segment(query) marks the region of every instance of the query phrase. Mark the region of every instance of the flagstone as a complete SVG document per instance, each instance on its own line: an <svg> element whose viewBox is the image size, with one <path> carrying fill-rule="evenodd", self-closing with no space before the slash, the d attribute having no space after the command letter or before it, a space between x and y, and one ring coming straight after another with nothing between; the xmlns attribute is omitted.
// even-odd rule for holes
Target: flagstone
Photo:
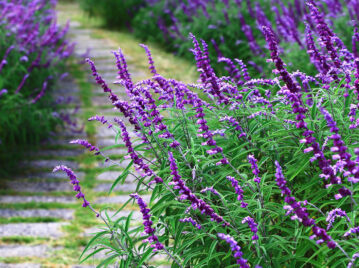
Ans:
<svg viewBox="0 0 359 268"><path fill-rule="evenodd" d="M78 163L74 162L75 161L59 160L31 160L29 161L24 161L22 164L22 166L31 168L44 169L53 170L54 167L60 165L64 165L72 169L74 169L78 168Z"/></svg>
<svg viewBox="0 0 359 268"><path fill-rule="evenodd" d="M45 192L64 191L72 191L72 187L70 183L65 181L63 182L40 181L34 182L22 181L18 181L14 180L16 181L11 181L6 183L7 188L9 188L15 191L22 192L33 192L31 193L40 192Z"/></svg>
<svg viewBox="0 0 359 268"><path fill-rule="evenodd" d="M71 196L64 196L60 197L56 196L52 196L46 195L48 196L0 196L0 203L4 203L8 204L15 203L29 203L33 202L38 203L60 203L64 204L75 203L75 198Z"/></svg>
<svg viewBox="0 0 359 268"><path fill-rule="evenodd" d="M66 173L64 172L41 172L39 173L34 173L18 176L18 178L23 179L68 179L68 177ZM76 170L76 174L77 178L82 179L84 178L85 174L84 172L77 172Z"/></svg>
<svg viewBox="0 0 359 268"><path fill-rule="evenodd" d="M51 248L46 245L22 245L14 244L12 245L0 245L0 256L3 257L38 257L42 258L45 257L49 257L53 251L60 249L60 247L52 248ZM0 266L1 268L1 263Z"/></svg>
<svg viewBox="0 0 359 268"><path fill-rule="evenodd" d="M74 214L74 210L68 209L30 209L24 210L4 209L0 209L0 217L7 218L17 217L26 218L34 217L47 218L56 218L69 220L73 219Z"/></svg>
<svg viewBox="0 0 359 268"><path fill-rule="evenodd" d="M61 228L69 223L62 223L55 222L57 223L23 223L1 224L0 227L0 237L22 236L29 237L38 237L57 238L62 236L65 234L61 230Z"/></svg>
<svg viewBox="0 0 359 268"><path fill-rule="evenodd" d="M41 268L41 265L40 264L26 263L8 264L6 263L0 263L0 268Z"/></svg>
<svg viewBox="0 0 359 268"><path fill-rule="evenodd" d="M43 156L50 157L75 157L80 155L85 151L83 150L73 149L69 149L67 150L41 150L30 153L30 155L31 155L38 157L40 156L45 157Z"/></svg>

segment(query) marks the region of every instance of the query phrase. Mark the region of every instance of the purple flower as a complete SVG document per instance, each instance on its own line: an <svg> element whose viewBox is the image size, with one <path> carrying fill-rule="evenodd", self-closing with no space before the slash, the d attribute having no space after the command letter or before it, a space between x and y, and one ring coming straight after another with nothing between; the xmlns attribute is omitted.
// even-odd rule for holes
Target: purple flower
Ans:
<svg viewBox="0 0 359 268"><path fill-rule="evenodd" d="M230 245L233 256L237 259L237 264L239 264L241 268L247 268L251 267L247 264L247 260L242 258L243 252L242 254L241 248L238 244L234 239L234 238L229 235L224 234L222 233L218 233L218 236L220 239L225 241Z"/></svg>
<svg viewBox="0 0 359 268"><path fill-rule="evenodd" d="M178 172L178 168L174 158L172 152L168 152L168 158L170 163L171 175L173 175L173 177L172 182L168 183L171 185L174 185L174 189L179 189L179 193L181 194L180 199L183 200L188 200L192 203L192 208L197 209L197 208L202 212L200 213L205 214L211 218L211 220L215 221L218 223L223 223L223 226L228 226L229 224L220 216L206 203L202 200L197 197L196 196L186 185L184 181L181 178L181 177Z"/></svg>
<svg viewBox="0 0 359 268"><path fill-rule="evenodd" d="M8 93L8 90L6 89L2 89L0 92L0 97L3 95Z"/></svg>
<svg viewBox="0 0 359 268"><path fill-rule="evenodd" d="M242 224L243 224L247 223L253 234L252 238L251 238L254 242L254 240L258 240L258 234L257 236L258 228L257 229L258 224L254 221L254 219L248 216L246 217L242 220Z"/></svg>
<svg viewBox="0 0 359 268"><path fill-rule="evenodd" d="M228 58L220 57L219 59L218 57L218 62L223 62L227 64L227 69L233 81L234 82L238 84L244 83L240 80L241 76L241 72L240 71L232 61Z"/></svg>
<svg viewBox="0 0 359 268"><path fill-rule="evenodd" d="M155 183L162 183L163 179L155 174L153 170L141 159L135 151L132 145L130 137L126 127L122 120L115 118L115 122L120 126L122 138L128 150L129 155L139 171L143 171L143 176L155 177L154 178L150 183L150 184Z"/></svg>
<svg viewBox="0 0 359 268"><path fill-rule="evenodd" d="M220 88L218 84L218 79L214 72L212 67L211 67L209 58L208 47L206 43L202 40L203 51L201 48L197 40L193 34L190 34L190 38L192 39L194 47L192 51L195 57L197 63L197 67L201 74L200 76L203 84L205 84L206 88L206 92L217 98L219 103L223 103L228 104L229 102L228 98L221 93Z"/></svg>
<svg viewBox="0 0 359 268"><path fill-rule="evenodd" d="M181 219L178 221L183 222L189 222L195 227L199 229L201 229L201 225L196 222L195 220L190 217L185 218Z"/></svg>
<svg viewBox="0 0 359 268"><path fill-rule="evenodd" d="M326 220L328 222L327 229L328 231L331 228L336 218L341 217L345 217L349 223L350 221L350 220L347 215L345 211L344 211L339 208L335 209L333 209L333 210L329 212L327 217Z"/></svg>
<svg viewBox="0 0 359 268"><path fill-rule="evenodd" d="M210 192L214 194L215 195L219 195L218 191L216 191L213 187L212 185L211 187L207 187L201 190L200 193Z"/></svg>
<svg viewBox="0 0 359 268"><path fill-rule="evenodd" d="M23 78L15 92L16 95L21 89L24 85L30 74L26 73L28 74L25 74Z"/></svg>
<svg viewBox="0 0 359 268"><path fill-rule="evenodd" d="M88 121L97 121L103 124L108 124L108 128L111 128L112 126L113 125L109 123L108 120L106 120L104 116L95 115L95 116L89 118Z"/></svg>
<svg viewBox="0 0 359 268"><path fill-rule="evenodd" d="M357 253L353 254L353 255L350 262L348 263L347 268L351 268L354 267L354 263L357 258L359 258L359 253Z"/></svg>
<svg viewBox="0 0 359 268"><path fill-rule="evenodd" d="M142 44L139 45L143 48L144 48L148 57L149 65L150 67L149 68L152 74L155 75L157 74L156 68L155 68L153 59L151 53L149 49L146 45Z"/></svg>
<svg viewBox="0 0 359 268"><path fill-rule="evenodd" d="M133 87L134 89L134 86L129 72L128 69L126 60L123 54L121 49L119 49L118 52L115 52L114 50L113 54L114 54L116 59L116 63L118 70L119 77L124 81L125 81L125 85L126 89L130 94L134 94Z"/></svg>
<svg viewBox="0 0 359 268"><path fill-rule="evenodd" d="M92 74L95 78L97 84L101 86L104 92L109 93L109 98L114 106L121 111L121 112L129 121L134 126L136 130L140 130L141 128L139 125L138 120L135 114L133 109L127 102L119 100L119 99L112 91L108 86L107 84L98 73L95 65L94 62L87 58L86 60L89 64L91 68L92 72Z"/></svg>
<svg viewBox="0 0 359 268"><path fill-rule="evenodd" d="M37 96L30 102L35 103L44 95L46 88L47 90L48 82L47 80L43 82L43 85L41 90Z"/></svg>
<svg viewBox="0 0 359 268"><path fill-rule="evenodd" d="M230 181L235 190L235 192L237 195L237 200L240 201L241 201L241 207L244 208L248 206L248 204L243 201L243 190L236 179L233 177L229 176L225 177Z"/></svg>
<svg viewBox="0 0 359 268"><path fill-rule="evenodd" d="M21 57L20 60L22 62L27 62L28 61L28 57L25 55Z"/></svg>
<svg viewBox="0 0 359 268"><path fill-rule="evenodd" d="M307 6L308 6L311 13L311 17L313 18L316 23L316 27L322 43L324 44L333 62L335 67L339 69L341 67L341 63L336 50L333 45L332 39L335 35L325 22L323 14L320 12L312 0L311 0L307 2Z"/></svg>
<svg viewBox="0 0 359 268"><path fill-rule="evenodd" d="M57 171L61 170L65 172L69 178L72 185L73 185L73 189L76 193L77 191L76 198L78 199L82 198L83 200L83 202L82 206L85 207L89 206L90 204L85 198L84 194L82 193L81 188L79 184L79 182L74 172L69 168L63 165L59 165L61 166L56 166L53 170L53 172L57 172Z"/></svg>
<svg viewBox="0 0 359 268"><path fill-rule="evenodd" d="M358 234L359 232L359 226L357 227L352 228L344 234L344 237L348 237L350 235L354 234Z"/></svg>
<svg viewBox="0 0 359 268"><path fill-rule="evenodd" d="M97 155L101 152L100 151L96 146L94 146L86 140L78 139L70 141L71 144L77 144L81 145L86 148L90 151L95 151L95 155Z"/></svg>
<svg viewBox="0 0 359 268"><path fill-rule="evenodd" d="M312 230L314 234L310 237L311 239L318 238L317 242L318 244L326 242L328 247L332 249L336 247L336 244L323 228L317 226L314 219L310 218L306 208L301 206L308 202L297 202L295 197L291 196L291 191L286 185L286 181L284 176L282 172L282 168L277 161L275 161L276 171L275 178L276 176L276 182L279 188L281 189L282 193L285 197L285 201L290 207L290 213L293 213L295 215L290 219L296 219L300 222L307 227L312 226Z"/></svg>
<svg viewBox="0 0 359 268"><path fill-rule="evenodd" d="M131 197L136 199L138 204L140 208L140 210L143 216L143 220L144 229L145 233L149 235L150 236L146 239L142 241L151 243L151 247L155 249L152 250L155 252L164 248L164 246L158 241L158 237L155 234L156 229L152 227L153 222L150 220L151 216L150 214L149 214L151 210L147 207L147 205L143 200L137 193L134 193L130 195Z"/></svg>
<svg viewBox="0 0 359 268"><path fill-rule="evenodd" d="M16 46L12 45L11 46L6 49L8 50L6 50L2 60L0 63L0 74L4 66L5 65L7 64L7 60L6 60L9 54L15 47Z"/></svg>

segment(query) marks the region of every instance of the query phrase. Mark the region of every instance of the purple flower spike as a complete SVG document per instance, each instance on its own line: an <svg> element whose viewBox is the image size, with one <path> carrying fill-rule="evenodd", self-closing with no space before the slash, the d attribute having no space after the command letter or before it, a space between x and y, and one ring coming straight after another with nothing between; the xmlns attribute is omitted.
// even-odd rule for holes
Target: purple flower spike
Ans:
<svg viewBox="0 0 359 268"><path fill-rule="evenodd" d="M354 234L358 234L359 232L359 226L357 227L352 228L344 234L344 237L348 237L350 235Z"/></svg>
<svg viewBox="0 0 359 268"><path fill-rule="evenodd" d="M257 236L258 228L257 229L258 224L254 221L254 219L248 216L246 217L242 220L242 224L243 224L247 223L253 234L252 238L251 238L253 241L258 240L258 234Z"/></svg>
<svg viewBox="0 0 359 268"><path fill-rule="evenodd" d="M229 235L224 234L222 233L218 233L218 237L223 240L227 242L230 245L233 255L237 260L237 264L241 265L240 266L240 268L247 268L251 267L247 264L247 260L242 258L243 252L242 254L241 248L235 240Z"/></svg>
<svg viewBox="0 0 359 268"><path fill-rule="evenodd" d="M53 170L53 172L57 172L57 171L61 170L65 172L69 178L72 185L73 185L73 189L76 193L77 191L76 198L78 199L82 198L83 200L83 205L81 206L86 207L90 205L90 204L85 198L84 194L82 193L80 185L76 175L75 174L71 169L63 165L59 165L61 166L56 166Z"/></svg>
<svg viewBox="0 0 359 268"><path fill-rule="evenodd" d="M227 222L220 216L205 202L201 199L200 199L187 187L185 183L181 178L181 177L178 172L178 168L174 158L172 152L168 152L168 158L170 163L171 175L173 175L173 181L168 184L173 185L174 185L174 189L179 189L179 193L181 194L180 199L183 200L189 200L191 203L193 209L197 209L197 208L202 212L200 213L205 214L210 217L212 221L216 221L218 223L223 223L223 226L229 226L229 223Z"/></svg>
<svg viewBox="0 0 359 268"><path fill-rule="evenodd" d="M142 44L139 45L143 48L144 48L148 57L149 64L149 68L152 74L155 75L157 74L156 68L155 68L153 59L151 53L149 49L146 45Z"/></svg>
<svg viewBox="0 0 359 268"><path fill-rule="evenodd" d="M92 152L93 151L95 151L95 155L101 154L100 153L100 149L95 146L94 146L86 140L78 139L77 140L73 140L69 142L72 144L78 144L83 146L88 149L88 150Z"/></svg>
<svg viewBox="0 0 359 268"><path fill-rule="evenodd" d="M349 223L350 221L350 220L347 215L345 211L344 211L339 208L338 208L329 212L327 217L326 220L328 222L327 229L328 231L331 228L336 218L340 217L341 218L346 218Z"/></svg>
<svg viewBox="0 0 359 268"><path fill-rule="evenodd" d="M219 195L218 191L217 191L212 187L214 186L210 187L207 187L201 190L200 193L210 192L216 195Z"/></svg>
<svg viewBox="0 0 359 268"><path fill-rule="evenodd" d="M134 194L130 194L131 197L136 199L138 204L140 208L140 210L143 216L143 220L144 229L145 233L149 235L150 236L146 239L142 241L144 242L148 242L152 244L151 247L152 247L154 252L162 249L165 247L158 241L158 237L155 234L156 229L151 227L153 222L150 220L151 216L150 214L149 214L151 210L147 207L147 205L143 200L137 193L132 193Z"/></svg>
<svg viewBox="0 0 359 268"><path fill-rule="evenodd" d="M326 241L328 248L332 249L336 247L336 243L332 239L327 233L326 230L317 226L314 219L310 218L306 208L301 206L307 203L306 201L302 202L297 202L295 197L291 196L291 191L286 185L286 181L282 171L281 167L277 161L275 161L276 171L275 175L277 184L280 189L281 189L282 193L285 197L285 201L289 206L285 206L286 209L288 207L288 212L295 214L290 218L293 220L297 220L307 227L312 226L312 230L314 234L310 237L311 239L318 238L316 242L318 245Z"/></svg>
<svg viewBox="0 0 359 268"><path fill-rule="evenodd" d="M359 253L357 253L353 254L353 255L350 262L348 263L347 268L351 268L354 267L354 263L357 258L359 258Z"/></svg>
<svg viewBox="0 0 359 268"><path fill-rule="evenodd" d="M108 119L107 121L104 116L101 116L98 115L91 117L87 120L90 121L97 121L103 124L107 124L106 123L108 124L108 128L111 128L112 126L112 124L108 123Z"/></svg>
<svg viewBox="0 0 359 268"><path fill-rule="evenodd" d="M153 170L141 159L135 151L132 145L132 143L129 134L125 125L123 121L115 117L114 121L120 126L122 138L128 150L129 155L133 161L137 168L137 169L142 171L143 172L143 176L153 176L154 178L150 183L150 184L157 183L162 183L163 179L155 174Z"/></svg>
<svg viewBox="0 0 359 268"><path fill-rule="evenodd" d="M238 196L237 197L238 201L241 201L241 207L244 208L248 206L248 204L243 201L243 190L236 179L233 177L229 176L225 177L230 181L235 190L235 192Z"/></svg>
<svg viewBox="0 0 359 268"><path fill-rule="evenodd" d="M199 229L201 229L201 225L196 222L193 218L189 217L186 218L178 220L181 222L189 222L195 227Z"/></svg>
<svg viewBox="0 0 359 268"><path fill-rule="evenodd" d="M8 90L6 89L2 89L0 92L0 97L3 95L8 93Z"/></svg>
<svg viewBox="0 0 359 268"><path fill-rule="evenodd" d="M252 155L248 155L248 157L247 157L250 164L251 164L252 172L255 176L254 181L255 182L259 184L261 182L261 178L259 176L259 171L257 163L257 159Z"/></svg>

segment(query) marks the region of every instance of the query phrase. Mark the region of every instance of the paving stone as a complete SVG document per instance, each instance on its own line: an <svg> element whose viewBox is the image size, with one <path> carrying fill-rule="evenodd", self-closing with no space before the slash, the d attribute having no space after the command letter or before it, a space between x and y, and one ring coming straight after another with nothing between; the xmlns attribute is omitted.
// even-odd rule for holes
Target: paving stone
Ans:
<svg viewBox="0 0 359 268"><path fill-rule="evenodd" d="M31 245L33 246L25 245L20 245L15 244L11 245L0 245L0 256L3 257L49 257L52 251L60 249L61 248L49 248L48 246L44 245Z"/></svg>
<svg viewBox="0 0 359 268"><path fill-rule="evenodd" d="M130 197L127 195L119 195L115 196L108 196L100 197L97 199L96 199L95 203L100 204L122 204L126 203L129 199ZM141 195L142 199L148 204L150 201L151 196L149 195Z"/></svg>
<svg viewBox="0 0 359 268"><path fill-rule="evenodd" d="M68 177L66 173L64 172L60 172L50 172L34 173L22 175L16 178L23 179L68 179ZM78 179L83 179L85 175L85 173L83 172L76 172L76 175Z"/></svg>
<svg viewBox="0 0 359 268"><path fill-rule="evenodd" d="M74 197L70 196L57 197L53 196L0 196L0 203L5 203L9 204L14 203L29 203L33 202L38 203L61 203L66 204L71 203L75 203L75 201Z"/></svg>
<svg viewBox="0 0 359 268"><path fill-rule="evenodd" d="M20 236L33 237L40 237L57 238L63 236L63 232L61 231L61 227L66 225L69 223L59 223L22 223L4 224L0 225L0 237Z"/></svg>
<svg viewBox="0 0 359 268"><path fill-rule="evenodd" d="M32 160L30 161L24 161L22 164L23 167L35 168L40 169L46 169L51 170L56 166L60 165L64 165L72 169L77 169L78 167L78 163L72 161L62 160Z"/></svg>
<svg viewBox="0 0 359 268"><path fill-rule="evenodd" d="M70 27L70 31L74 30L76 28L81 26L80 22L72 20L69 22Z"/></svg>
<svg viewBox="0 0 359 268"><path fill-rule="evenodd" d="M110 52L114 49L111 49L111 47L103 47L105 48L97 49L91 49L88 54L87 56L92 59L95 63L96 65L96 59L100 58L104 58L113 59L113 64L115 64L115 60L114 55ZM81 56L80 57L85 53L88 52L84 49L78 50L76 49L74 53L76 57L77 56Z"/></svg>
<svg viewBox="0 0 359 268"><path fill-rule="evenodd" d="M129 192L133 192L136 191L137 184L119 184L117 185L116 185L113 191ZM94 189L94 191L99 192L107 192L111 189L112 185L112 183L104 183L97 185Z"/></svg>
<svg viewBox="0 0 359 268"><path fill-rule="evenodd" d="M41 268L41 265L40 264L26 263L10 264L0 263L0 268Z"/></svg>
<svg viewBox="0 0 359 268"><path fill-rule="evenodd" d="M104 181L114 181L123 173L120 171L106 171L106 172L99 174L96 178L97 180ZM136 181L136 177L134 175L130 174L129 173L125 181L127 183L133 183Z"/></svg>
<svg viewBox="0 0 359 268"><path fill-rule="evenodd" d="M68 33L70 35L80 36L81 35L89 35L93 32L92 31L91 29L83 28L78 28L76 27L80 27L80 23L76 23L72 21L70 23L70 29ZM71 39L73 39L72 37Z"/></svg>
<svg viewBox="0 0 359 268"><path fill-rule="evenodd" d="M38 156L57 157L75 157L80 155L85 152L83 151L85 150L73 150L67 149L69 150L41 150L30 153L31 156Z"/></svg>
<svg viewBox="0 0 359 268"><path fill-rule="evenodd" d="M20 217L24 218L35 217L40 217L57 218L69 220L73 219L74 210L66 209L32 209L22 210L4 209L0 209L0 218L5 218Z"/></svg>
<svg viewBox="0 0 359 268"><path fill-rule="evenodd" d="M71 183L67 182L56 182L42 181L34 182L20 181L22 182L16 181L12 181L6 183L7 188L9 188L15 191L20 192L33 192L31 193L40 192L45 192L64 191L72 191Z"/></svg>

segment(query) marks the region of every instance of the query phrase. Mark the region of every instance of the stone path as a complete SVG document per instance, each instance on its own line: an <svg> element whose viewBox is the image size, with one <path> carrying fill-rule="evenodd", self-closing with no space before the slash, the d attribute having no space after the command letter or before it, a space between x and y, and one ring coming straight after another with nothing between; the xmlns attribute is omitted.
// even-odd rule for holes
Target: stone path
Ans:
<svg viewBox="0 0 359 268"><path fill-rule="evenodd" d="M111 108L109 100L99 87L94 84L94 80L90 75L89 67L85 65L80 68L77 63L83 54L90 48L90 54L104 77L110 82L116 78L116 71L113 57L110 51L117 49L117 45L106 39L95 39L93 30L84 27L78 22L72 22L70 33L71 40L77 42L74 63L69 68L70 76L58 84L54 95L63 100L72 99L71 103L62 106L62 111L71 111L74 107L78 107L80 111L76 114L78 125L77 131L84 123L84 130L75 132L71 128L61 129L48 140L43 142L41 150L31 153L26 161L19 164L20 174L12 178L1 178L2 190L0 194L0 268L23 267L29 268L38 267L95 267L105 255L104 254L91 258L89 262L79 265L79 258L82 250L90 239L89 235L98 229L101 223L89 209L81 207L81 203L75 199L72 187L64 173L51 173L52 169L57 165L63 164L73 169L77 174L86 197L96 209L102 209L109 206L108 215L115 220L126 216L133 210L134 225L141 224L141 215L136 206L130 206L116 215L116 211L129 199L128 194L136 190L136 176L129 175L125 183L116 186L113 193L109 196L107 192L129 162L121 158L127 151L123 148L113 148L105 153L109 155L115 155L120 163L117 167L111 167L109 162L105 163L76 145L69 145L69 141L76 139L88 139L101 148L115 144L115 133L96 122L87 122L87 118L97 114L108 116L109 119L121 115ZM139 70L130 65L130 70L135 70L136 74L145 75L145 71ZM150 196L145 194L144 199L149 202ZM122 95L120 86L115 91ZM68 17L63 11L59 16ZM161 257L160 262L166 261Z"/></svg>

